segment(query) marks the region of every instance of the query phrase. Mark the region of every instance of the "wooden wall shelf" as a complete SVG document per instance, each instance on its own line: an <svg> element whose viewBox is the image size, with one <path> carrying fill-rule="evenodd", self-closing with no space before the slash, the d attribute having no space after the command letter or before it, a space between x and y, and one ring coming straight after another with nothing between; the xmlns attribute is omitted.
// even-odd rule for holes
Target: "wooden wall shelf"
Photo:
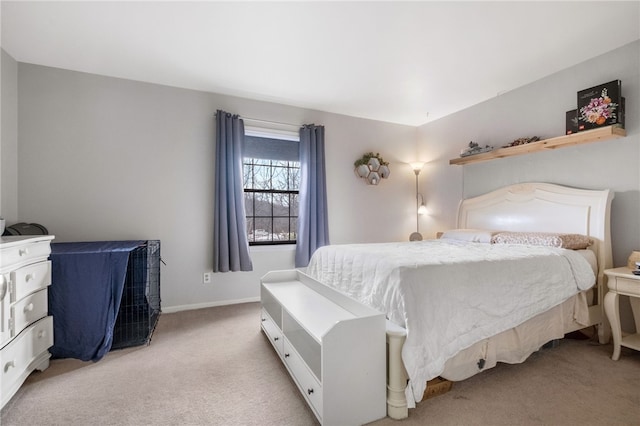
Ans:
<svg viewBox="0 0 640 426"><path fill-rule="evenodd" d="M517 146L496 149L492 151L453 159L450 160L450 165L462 165L508 157L538 152L550 149L555 149L575 145L608 140L626 136L626 131L618 125L614 125L605 127L552 138Z"/></svg>

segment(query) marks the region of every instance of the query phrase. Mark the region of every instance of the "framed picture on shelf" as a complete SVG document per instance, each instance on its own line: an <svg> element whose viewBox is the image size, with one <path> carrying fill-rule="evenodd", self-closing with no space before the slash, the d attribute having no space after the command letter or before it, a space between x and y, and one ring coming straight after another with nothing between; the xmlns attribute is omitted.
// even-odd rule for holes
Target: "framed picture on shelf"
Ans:
<svg viewBox="0 0 640 426"><path fill-rule="evenodd" d="M566 135L568 135L573 134L578 132L578 126L577 109L572 109L574 110L568 111L566 113Z"/></svg>
<svg viewBox="0 0 640 426"><path fill-rule="evenodd" d="M623 112L621 111L622 101L620 80L613 80L613 81L586 89L582 90L577 93L577 117L578 131L587 130L617 124L623 123Z"/></svg>

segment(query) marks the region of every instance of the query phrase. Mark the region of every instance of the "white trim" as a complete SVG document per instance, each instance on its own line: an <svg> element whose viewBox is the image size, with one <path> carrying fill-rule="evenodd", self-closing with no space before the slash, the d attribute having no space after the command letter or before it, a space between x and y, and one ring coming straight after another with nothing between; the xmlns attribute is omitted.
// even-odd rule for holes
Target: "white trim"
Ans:
<svg viewBox="0 0 640 426"><path fill-rule="evenodd" d="M256 302L260 302L260 296L243 299L228 300L215 302L210 302L193 304L185 305L180 305L168 307L163 307L161 310L162 313L173 313L192 310L214 307L231 305L245 303Z"/></svg>
<svg viewBox="0 0 640 426"><path fill-rule="evenodd" d="M247 136L262 137L266 138L286 140L299 142L299 131L294 131L286 129L282 129L268 127L258 126L245 125L245 135Z"/></svg>

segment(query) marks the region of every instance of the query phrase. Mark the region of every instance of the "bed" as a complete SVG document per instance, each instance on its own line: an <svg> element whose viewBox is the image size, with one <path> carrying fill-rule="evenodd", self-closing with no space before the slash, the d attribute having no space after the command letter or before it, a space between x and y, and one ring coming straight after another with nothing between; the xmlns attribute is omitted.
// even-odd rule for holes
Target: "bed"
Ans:
<svg viewBox="0 0 640 426"><path fill-rule="evenodd" d="M313 254L306 273L315 279L387 314L388 370L387 397L388 415L393 418L405 418L412 407L421 400L428 380L440 376L453 381L464 379L493 367L499 362L520 363L546 343L573 331L595 326L600 343L608 342L610 332L603 313L604 269L611 267L610 210L613 193L608 190L585 190L544 183L523 183L502 188L480 196L463 200L459 205L455 229L445 232L443 238L419 242L339 245L322 247ZM589 241L585 246L564 245L560 248L513 240L522 237L531 238L530 233L555 233L543 237L576 236Z"/></svg>

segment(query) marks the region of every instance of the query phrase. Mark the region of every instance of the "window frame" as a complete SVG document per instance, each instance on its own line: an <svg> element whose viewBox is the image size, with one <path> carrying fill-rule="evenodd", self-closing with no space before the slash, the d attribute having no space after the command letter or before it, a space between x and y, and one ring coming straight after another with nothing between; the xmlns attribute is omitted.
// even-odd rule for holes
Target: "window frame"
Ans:
<svg viewBox="0 0 640 426"><path fill-rule="evenodd" d="M297 223L299 212L299 203L296 203L297 207L296 211L292 213L291 199L294 197L299 200L300 190L300 161L264 159L242 155L243 175L246 167L265 166L246 160L251 159L272 163L268 166L270 170L269 179L273 179L273 169L278 168L297 169L297 189L290 189L291 182L287 182L287 189L274 189L271 183L267 189L255 188L247 188L247 183L243 181L243 200L245 209L246 235L250 247L261 247L291 245L297 244ZM299 142L299 134L281 130L275 131L259 128L245 128L245 136L255 136L265 138ZM262 215L256 216L255 204L249 210L248 201L248 194L251 194L251 199L255 203L256 198L256 194L268 195L271 199L271 212L270 216ZM279 240L273 239L273 221L280 218L288 219L289 225L289 236L294 233L295 239ZM270 240L255 240L256 219L266 219L271 221L271 227ZM288 208L288 215L275 215L272 197L279 194L288 194L290 200ZM253 240L250 231L250 223L253 228ZM294 220L294 227L292 230L292 220ZM288 169L287 176L291 175Z"/></svg>

